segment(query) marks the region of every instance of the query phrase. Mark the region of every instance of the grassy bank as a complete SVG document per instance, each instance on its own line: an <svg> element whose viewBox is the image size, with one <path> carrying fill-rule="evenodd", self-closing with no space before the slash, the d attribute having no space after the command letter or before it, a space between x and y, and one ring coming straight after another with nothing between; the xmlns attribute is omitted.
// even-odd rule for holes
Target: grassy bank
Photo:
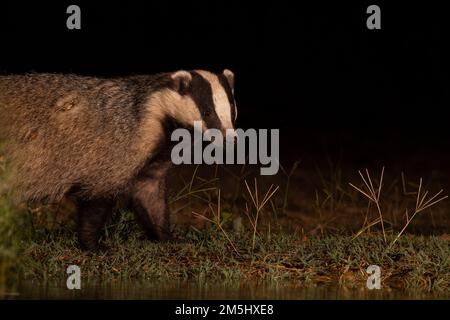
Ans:
<svg viewBox="0 0 450 320"><path fill-rule="evenodd" d="M81 267L83 279L99 281L138 280L169 281L176 280L203 280L233 284L245 282L262 281L309 285L337 283L352 287L365 286L367 278L366 269L371 263L381 267L383 287L412 289L428 291L449 291L450 271L449 259L450 249L447 238L431 236L404 236L391 247L386 245L381 234L364 235L356 238L345 235L333 235L309 237L303 235L272 232L257 235L254 246L252 233L230 231L226 235L214 226L200 231L196 229L177 230L175 242L163 244L146 241L129 214L124 214L120 220L108 228L105 240L110 252L104 254L93 254L82 252L76 248L76 235L70 230L37 231L33 239L19 245L20 249L11 272L29 280L65 279L67 265L75 264ZM394 235L387 234L388 240L394 239Z"/></svg>
<svg viewBox="0 0 450 320"><path fill-rule="evenodd" d="M190 280L233 285L247 283L280 283L284 285L300 285L337 284L349 287L365 287L367 278L366 268L373 264L380 266L383 288L413 289L428 292L448 292L450 280L450 254L449 239L445 232L448 228L448 206L444 193L430 183L407 181L404 175L385 174L384 169L374 176L368 170L349 176L348 182L342 177L346 175L338 167L330 167L328 171L318 170L314 179L311 172L300 173L296 162L290 169L282 168L278 176L254 179L251 169L243 167L233 170L218 167L204 171L200 168L176 172L170 179L171 190L169 201L171 208L175 240L169 243L156 243L145 240L131 213L116 214L105 230L104 242L110 249L105 255L78 251L73 218L74 204L67 203L36 206L13 206L4 192L0 197L0 287L20 281L65 281L67 265L75 264L80 266L84 280L108 283L123 280L148 280L157 281ZM433 230L422 233L416 230Z"/></svg>
<svg viewBox="0 0 450 320"><path fill-rule="evenodd" d="M383 288L420 290L426 292L449 292L450 276L450 247L447 238L434 236L404 236L392 247L387 247L381 234L364 235L355 239L347 235L333 235L308 237L297 234L277 233L257 235L254 250L252 233L238 233L231 231L226 236L214 226L200 231L192 228L179 233L173 243L155 243L142 239L142 234L133 221L129 220L111 227L105 241L110 250L105 254L93 254L80 251L76 245L76 235L70 230L39 231L31 240L17 244L15 251L2 251L3 283L7 277L9 284L16 284L19 280L43 283L50 280L65 283L67 266L75 264L81 267L83 280L100 283L141 280L164 283L179 280L227 284L232 286L248 283L265 283L297 286L334 285L338 284L351 288L365 287L367 277L366 268L373 263L381 267ZM392 240L395 235L388 235L388 240Z"/></svg>

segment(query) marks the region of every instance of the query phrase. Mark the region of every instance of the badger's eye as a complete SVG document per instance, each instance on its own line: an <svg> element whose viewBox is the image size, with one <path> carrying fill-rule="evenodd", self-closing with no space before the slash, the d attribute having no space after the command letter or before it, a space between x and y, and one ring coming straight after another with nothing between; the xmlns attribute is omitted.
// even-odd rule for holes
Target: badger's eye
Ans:
<svg viewBox="0 0 450 320"><path fill-rule="evenodd" d="M207 110L203 111L203 116L205 117L209 117L211 115L211 111L210 110Z"/></svg>

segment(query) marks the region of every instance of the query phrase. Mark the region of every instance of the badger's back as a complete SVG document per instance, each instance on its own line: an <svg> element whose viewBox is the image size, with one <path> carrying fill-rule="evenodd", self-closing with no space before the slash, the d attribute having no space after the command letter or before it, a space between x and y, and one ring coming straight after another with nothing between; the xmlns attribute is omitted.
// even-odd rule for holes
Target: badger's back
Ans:
<svg viewBox="0 0 450 320"><path fill-rule="evenodd" d="M114 194L124 188L130 179L145 162L146 157L134 142L139 135L139 127L146 115L146 111L143 106L150 95L161 86L161 77L142 77L107 79L69 75L43 74L0 76L0 138L6 142L8 154L11 158L14 186L25 200L39 200L43 199L56 200L74 187L90 196Z"/></svg>

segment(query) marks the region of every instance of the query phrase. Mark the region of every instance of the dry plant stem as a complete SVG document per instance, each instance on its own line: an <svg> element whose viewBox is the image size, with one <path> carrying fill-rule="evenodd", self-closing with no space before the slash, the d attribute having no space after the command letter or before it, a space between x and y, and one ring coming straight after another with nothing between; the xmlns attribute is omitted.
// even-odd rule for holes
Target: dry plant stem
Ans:
<svg viewBox="0 0 450 320"><path fill-rule="evenodd" d="M184 182L184 186L173 198L169 200L169 204L172 204L176 202L185 198L189 198L189 203L185 207L192 205L190 204L191 197L199 198L202 201L203 199L198 197L198 194L216 190L216 187L204 187L210 185L216 182L219 178L214 178L209 180L203 179L197 176L197 171L199 167L198 164L195 169L189 182ZM201 180L201 183L194 187L194 183L195 179Z"/></svg>
<svg viewBox="0 0 450 320"><path fill-rule="evenodd" d="M355 236L353 236L352 240L356 239L358 237L367 230L371 228L373 226L381 222L379 217L372 222L368 224L368 225L364 227L355 234Z"/></svg>
<svg viewBox="0 0 450 320"><path fill-rule="evenodd" d="M251 223L253 228L252 251L253 253L255 246L257 229L258 221L260 213L264 207L271 198L279 188L278 185L275 189L273 184L271 185L261 201L260 202L257 183L256 178L254 180L254 192L252 192L246 180L244 180L247 189L252 201L255 208L256 213L254 218L252 219L249 213L248 206L246 205L247 210L246 211L248 217Z"/></svg>
<svg viewBox="0 0 450 320"><path fill-rule="evenodd" d="M417 194L416 200L416 204L414 212L410 218L407 209L405 211L406 220L406 224L398 234L395 239L391 242L390 247L392 247L404 232L407 228L416 215L420 212L426 209L431 207L445 199L449 196L444 196L440 198L437 197L444 191L442 189L437 193L433 196L427 200L426 198L429 192L426 190L422 195L422 178L420 178L419 187ZM439 198L436 200L434 199Z"/></svg>
<svg viewBox="0 0 450 320"><path fill-rule="evenodd" d="M367 179L364 176L360 170L358 172L368 191L363 191L361 188L357 187L351 183L349 184L355 189L366 197L376 205L379 216L379 223L381 224L384 241L387 244L387 240L384 226L384 222L380 205L380 198L384 175L384 167L382 167L379 183L377 191L374 186L368 169L364 170L366 171ZM358 236L360 233L358 231ZM373 225L375 224L370 224Z"/></svg>
<svg viewBox="0 0 450 320"><path fill-rule="evenodd" d="M221 208L220 204L221 200L221 192L219 188L218 191L218 195L217 212L217 216L215 213L210 203L209 207L214 216L214 220L208 218L204 215L194 212L192 212L194 215L210 222L217 226L221 231L223 233L227 240L233 248L234 251L239 255L240 255L236 247L224 229L223 230L222 224L220 220L221 214Z"/></svg>

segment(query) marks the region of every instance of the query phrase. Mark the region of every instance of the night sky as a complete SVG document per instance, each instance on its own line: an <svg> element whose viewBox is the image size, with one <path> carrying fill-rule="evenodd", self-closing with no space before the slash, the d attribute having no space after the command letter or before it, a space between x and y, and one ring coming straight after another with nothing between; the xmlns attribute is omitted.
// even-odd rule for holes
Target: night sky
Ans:
<svg viewBox="0 0 450 320"><path fill-rule="evenodd" d="M449 51L446 47L450 40L445 9L429 1L417 3L395 1L395 5L378 1L362 2L332 1L306 5L277 1L271 4L234 2L191 1L178 2L134 1L117 1L2 1L0 5L0 34L1 38L0 73L39 72L58 72L105 76L151 73L198 68L221 72L225 67L233 70L237 78L236 97L239 109L239 126L246 128L280 128L285 148L293 152L321 148L323 144L346 149L347 154L378 155L388 153L394 157L413 150L441 155L449 154L450 136L447 113L450 98ZM66 7L71 4L80 5L82 13L82 29L70 31L66 28ZM381 30L368 30L366 26L366 7L375 3L381 7Z"/></svg>

